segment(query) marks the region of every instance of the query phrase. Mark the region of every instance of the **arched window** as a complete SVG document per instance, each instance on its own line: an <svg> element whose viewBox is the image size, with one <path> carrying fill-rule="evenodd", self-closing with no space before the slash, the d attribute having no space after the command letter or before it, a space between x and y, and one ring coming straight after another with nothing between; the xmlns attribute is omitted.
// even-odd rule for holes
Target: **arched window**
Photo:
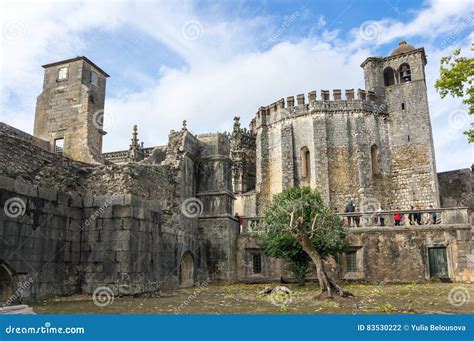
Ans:
<svg viewBox="0 0 474 341"><path fill-rule="evenodd" d="M379 153L377 145L375 145L375 144L371 146L371 154L372 170L372 174L375 176L380 174L379 157Z"/></svg>
<svg viewBox="0 0 474 341"><path fill-rule="evenodd" d="M303 147L301 150L301 157L302 177L305 178L309 178L311 174L310 152L307 147Z"/></svg>
<svg viewBox="0 0 474 341"><path fill-rule="evenodd" d="M403 63L399 68L400 78L400 82L402 83L411 81L411 72L410 67L407 63Z"/></svg>
<svg viewBox="0 0 474 341"><path fill-rule="evenodd" d="M384 82L385 86L390 86L395 84L395 74L394 70L390 67L386 67L383 74L384 78Z"/></svg>

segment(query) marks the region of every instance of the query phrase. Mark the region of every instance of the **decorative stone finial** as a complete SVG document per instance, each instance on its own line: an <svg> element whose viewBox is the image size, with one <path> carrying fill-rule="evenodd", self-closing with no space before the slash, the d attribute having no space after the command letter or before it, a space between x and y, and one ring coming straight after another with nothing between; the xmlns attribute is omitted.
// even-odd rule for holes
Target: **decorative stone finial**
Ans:
<svg viewBox="0 0 474 341"><path fill-rule="evenodd" d="M129 150L129 160L133 162L137 162L143 160L144 157L142 149L143 149L143 143L141 144L139 143L138 136L138 131L137 124L133 126L131 142Z"/></svg>
<svg viewBox="0 0 474 341"><path fill-rule="evenodd" d="M137 125L135 125L133 126L132 135L130 149L135 149L137 148L139 144L138 143L138 138Z"/></svg>
<svg viewBox="0 0 474 341"><path fill-rule="evenodd" d="M182 131L187 131L187 120L183 120L182 127Z"/></svg>
<svg viewBox="0 0 474 341"><path fill-rule="evenodd" d="M234 118L233 132L237 132L240 131L240 117L236 116Z"/></svg>

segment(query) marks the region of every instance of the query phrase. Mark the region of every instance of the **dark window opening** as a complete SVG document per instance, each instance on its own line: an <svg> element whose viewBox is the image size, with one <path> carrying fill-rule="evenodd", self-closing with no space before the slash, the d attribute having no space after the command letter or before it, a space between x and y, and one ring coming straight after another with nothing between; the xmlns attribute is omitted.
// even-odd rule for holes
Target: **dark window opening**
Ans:
<svg viewBox="0 0 474 341"><path fill-rule="evenodd" d="M305 178L309 178L311 174L310 152L307 147L303 147L301 150L301 155L302 173L302 177Z"/></svg>
<svg viewBox="0 0 474 341"><path fill-rule="evenodd" d="M254 254L253 257L253 273L256 274L260 274L262 271L262 266L261 255L259 254Z"/></svg>
<svg viewBox="0 0 474 341"><path fill-rule="evenodd" d="M407 138L408 138L408 142L410 142L410 135L408 135Z"/></svg>
<svg viewBox="0 0 474 341"><path fill-rule="evenodd" d="M354 249L353 251L348 251L346 254L347 268L347 272L356 272L358 271L357 266L357 253Z"/></svg>
<svg viewBox="0 0 474 341"><path fill-rule="evenodd" d="M395 74L394 70L390 67L386 67L383 73L384 78L384 82L385 86L390 86L395 84Z"/></svg>
<svg viewBox="0 0 474 341"><path fill-rule="evenodd" d="M59 138L54 140L54 153L55 153L59 155L63 155L64 145L64 138Z"/></svg>
<svg viewBox="0 0 474 341"><path fill-rule="evenodd" d="M405 110L405 103L402 103L401 105L401 109L404 110Z"/></svg>
<svg viewBox="0 0 474 341"><path fill-rule="evenodd" d="M96 86L98 86L99 82L99 76L97 72L93 71L91 71L91 84L92 84Z"/></svg>
<svg viewBox="0 0 474 341"><path fill-rule="evenodd" d="M377 144L376 146L375 144L371 146L371 154L372 168L372 172L374 176L378 175L380 174L379 155Z"/></svg>
<svg viewBox="0 0 474 341"><path fill-rule="evenodd" d="M401 65L399 69L400 77L400 82L407 82L411 81L411 73L410 66L406 63L405 63Z"/></svg>

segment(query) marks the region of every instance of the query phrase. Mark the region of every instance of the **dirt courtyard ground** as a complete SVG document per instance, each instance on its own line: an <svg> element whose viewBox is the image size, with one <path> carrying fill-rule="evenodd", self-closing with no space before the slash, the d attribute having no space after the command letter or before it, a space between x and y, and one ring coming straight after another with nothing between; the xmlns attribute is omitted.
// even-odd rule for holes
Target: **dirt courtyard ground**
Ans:
<svg viewBox="0 0 474 341"><path fill-rule="evenodd" d="M354 298L319 301L314 298L319 292L318 286L312 282L303 287L292 284L283 284L292 290L291 295L283 296L258 294L267 286L274 287L281 284L273 283L271 284L256 284L214 285L182 289L149 297L108 297L99 303L102 307L95 304L91 296L85 295L77 295L52 299L37 303L33 306L36 313L43 314L203 314L364 314L373 313L446 314L474 314L474 284L444 283L366 285L362 284L346 284L345 288L355 294Z"/></svg>

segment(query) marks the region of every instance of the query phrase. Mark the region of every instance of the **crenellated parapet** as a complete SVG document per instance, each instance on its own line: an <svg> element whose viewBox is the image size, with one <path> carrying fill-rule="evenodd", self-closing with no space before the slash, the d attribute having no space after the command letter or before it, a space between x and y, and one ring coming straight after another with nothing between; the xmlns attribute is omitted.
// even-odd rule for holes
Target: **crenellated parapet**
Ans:
<svg viewBox="0 0 474 341"><path fill-rule="evenodd" d="M344 96L341 89L333 89L332 93L328 90L321 90L319 98L316 91L312 91L307 94L298 94L295 100L295 96L290 96L285 99L283 98L267 106L260 107L256 114L255 122L253 124L254 128L264 125L271 124L282 119L303 115L316 112L358 112L365 111L377 114L382 114L386 113L386 106L379 100L374 91L359 89L355 92L353 88L344 90Z"/></svg>

